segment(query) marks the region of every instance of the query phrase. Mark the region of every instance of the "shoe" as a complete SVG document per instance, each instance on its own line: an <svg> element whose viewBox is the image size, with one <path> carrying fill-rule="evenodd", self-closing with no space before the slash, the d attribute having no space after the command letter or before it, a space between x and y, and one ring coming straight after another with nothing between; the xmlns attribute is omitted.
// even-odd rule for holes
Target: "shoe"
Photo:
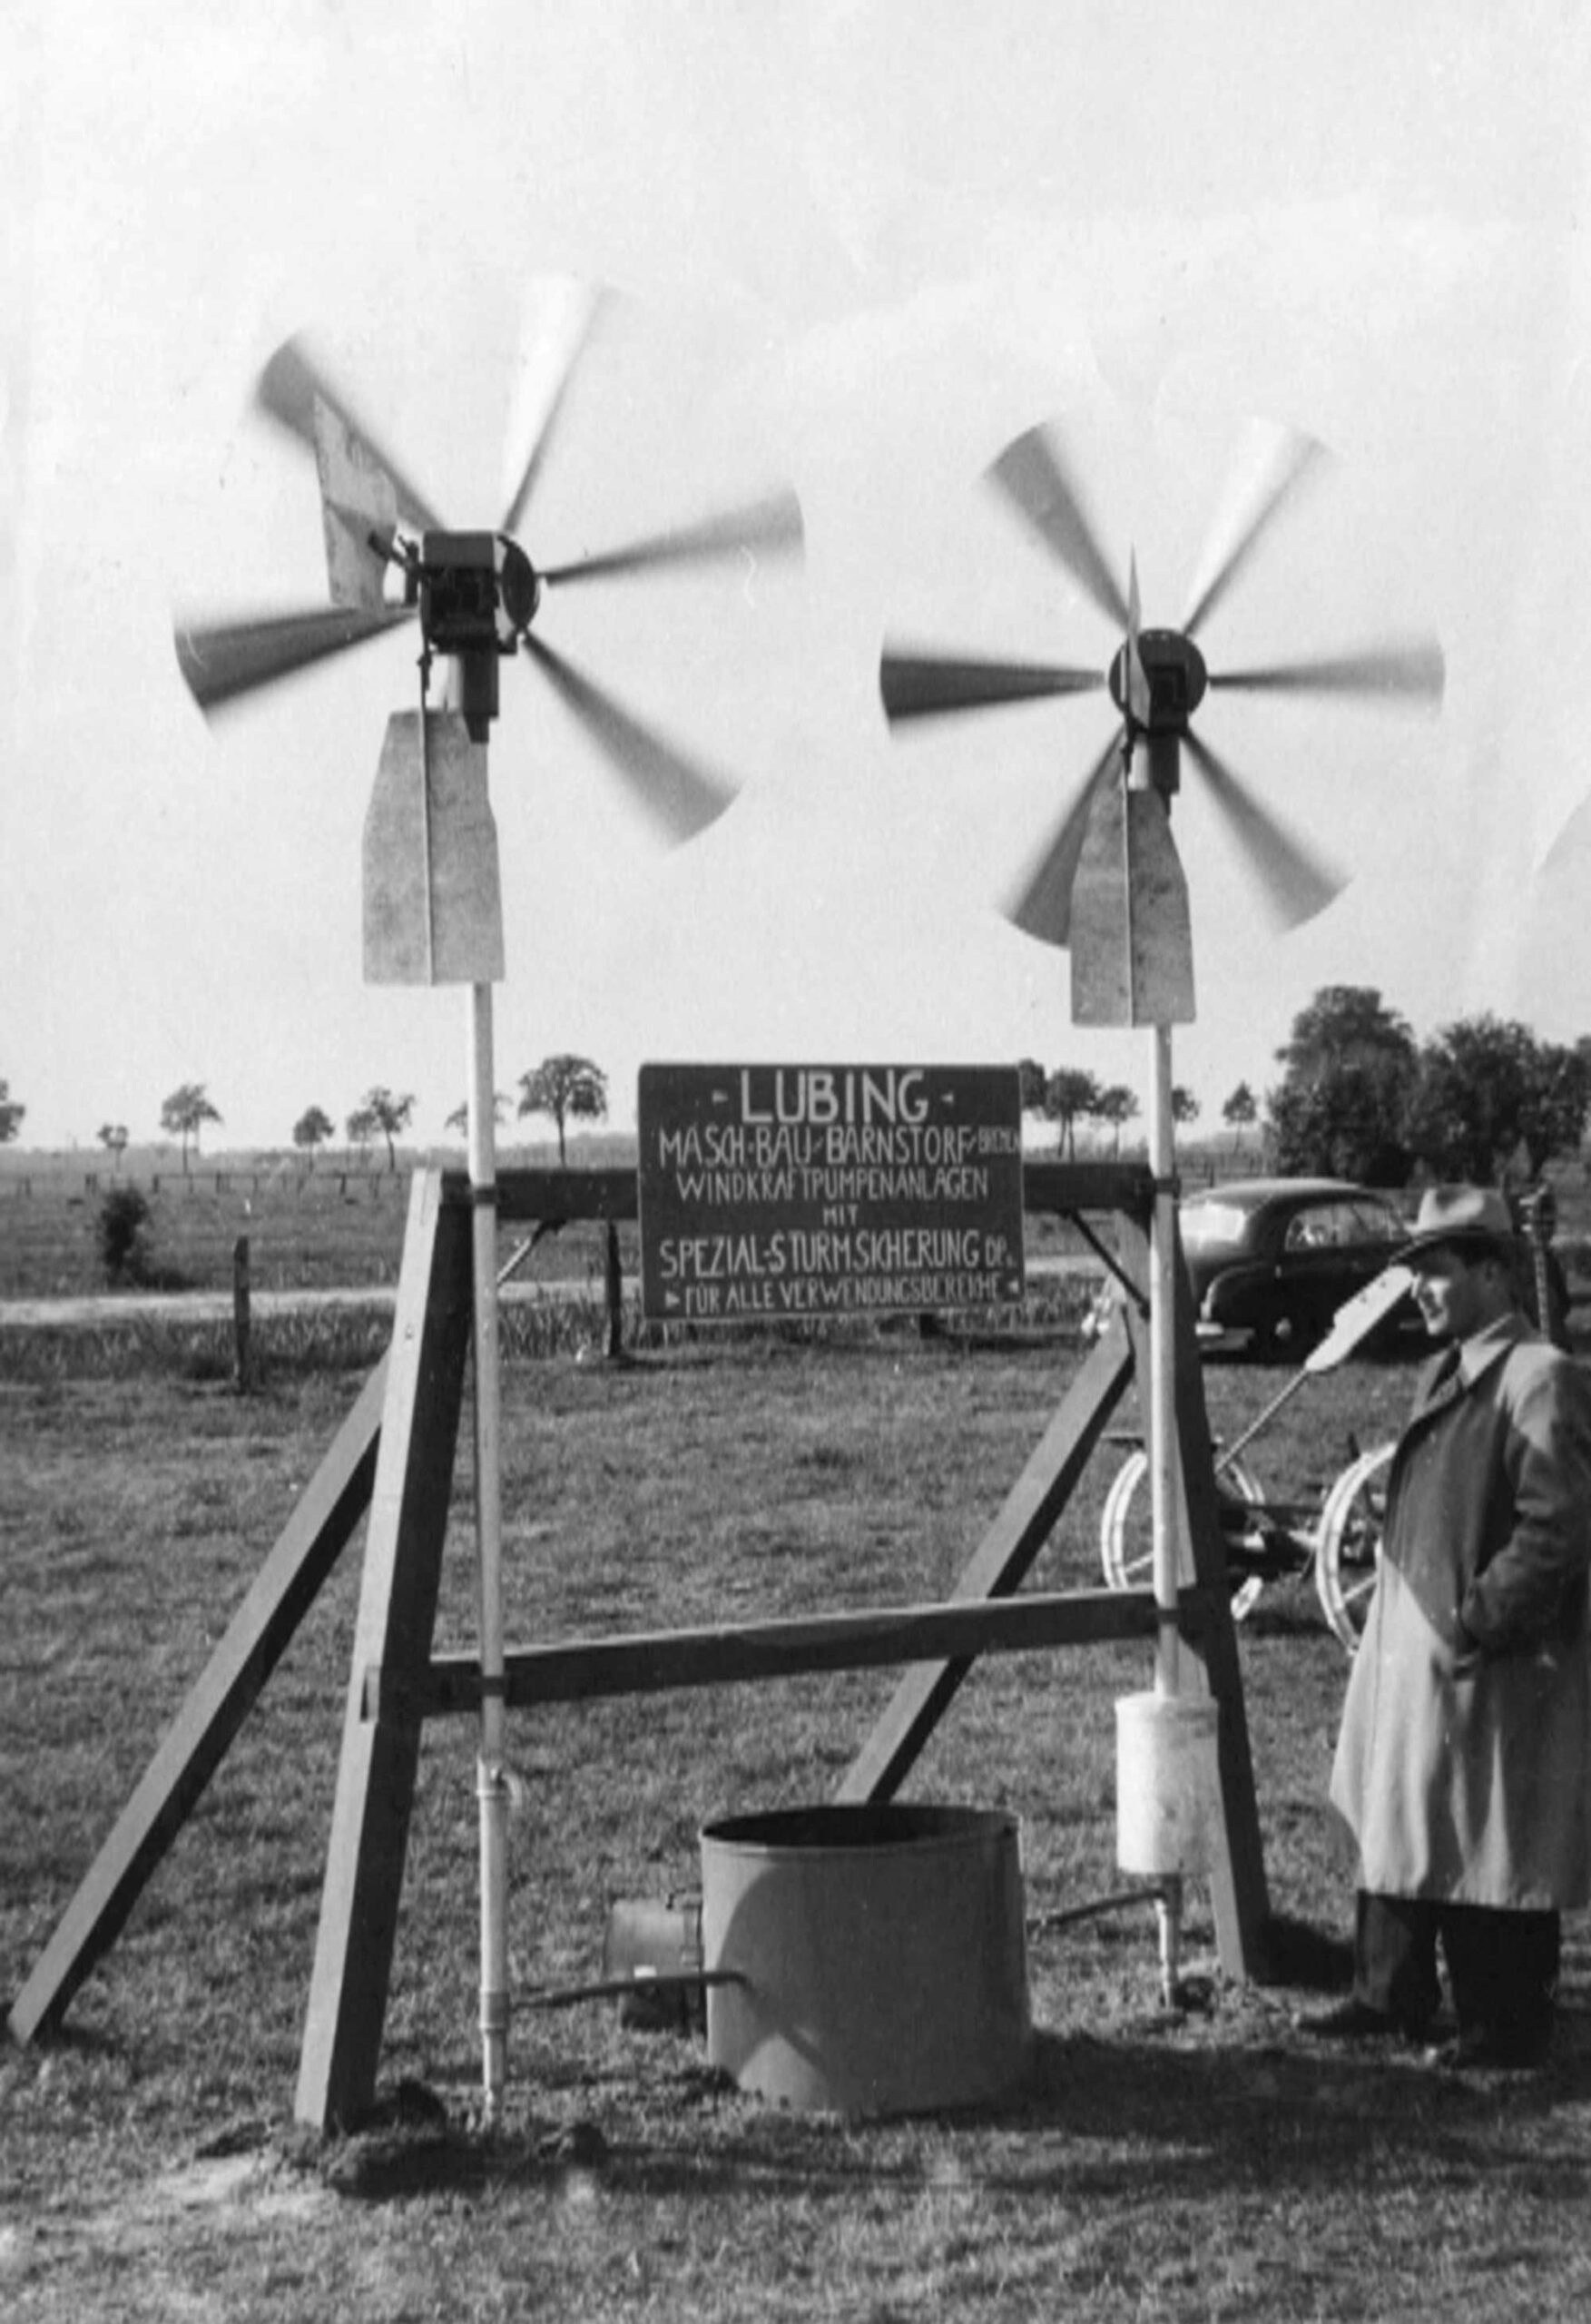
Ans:
<svg viewBox="0 0 1591 2324"><path fill-rule="evenodd" d="M1532 2072L1544 2067L1551 2052L1553 2030L1550 2022L1544 2025L1518 2026L1472 2026L1461 2029L1454 2039L1431 2053L1433 2063L1457 2070Z"/></svg>
<svg viewBox="0 0 1591 2324"><path fill-rule="evenodd" d="M1352 1997L1322 2013L1303 2016L1297 2020L1298 2029L1310 2037L1325 2040L1353 2041L1397 2038L1407 2040L1418 2038L1397 2017Z"/></svg>

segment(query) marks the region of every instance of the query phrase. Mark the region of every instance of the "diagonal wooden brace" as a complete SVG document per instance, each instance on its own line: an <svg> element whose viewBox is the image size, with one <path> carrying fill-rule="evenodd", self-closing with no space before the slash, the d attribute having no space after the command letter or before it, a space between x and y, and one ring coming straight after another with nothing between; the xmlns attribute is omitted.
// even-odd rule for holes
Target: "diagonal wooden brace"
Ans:
<svg viewBox="0 0 1591 2324"><path fill-rule="evenodd" d="M178 1835L370 1502L388 1372L385 1359L374 1373L107 1838L13 2005L8 2021L13 2038L25 2043L59 2024L76 1991L118 1935L140 1896Z"/></svg>

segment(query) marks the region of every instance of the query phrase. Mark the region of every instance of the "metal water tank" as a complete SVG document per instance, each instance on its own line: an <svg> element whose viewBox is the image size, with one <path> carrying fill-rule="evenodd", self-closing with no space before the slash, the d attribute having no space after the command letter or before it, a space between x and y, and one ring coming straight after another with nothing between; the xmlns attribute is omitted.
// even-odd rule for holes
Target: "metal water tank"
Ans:
<svg viewBox="0 0 1591 2324"><path fill-rule="evenodd" d="M875 2117L969 2105L1004 2096L1021 2081L1030 2053L1031 2029L1018 1825L1006 1813L955 1806L881 1803L802 1807L719 1819L701 1831L704 1965L736 1978L707 1992L708 2061L731 2073L741 2088L795 2108Z"/></svg>

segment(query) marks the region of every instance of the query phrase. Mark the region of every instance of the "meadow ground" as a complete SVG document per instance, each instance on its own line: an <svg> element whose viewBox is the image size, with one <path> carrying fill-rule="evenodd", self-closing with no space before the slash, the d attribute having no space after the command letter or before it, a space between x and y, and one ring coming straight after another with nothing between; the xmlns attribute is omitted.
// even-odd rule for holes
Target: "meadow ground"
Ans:
<svg viewBox="0 0 1591 2324"><path fill-rule="evenodd" d="M1036 2053L1020 2093L976 2112L870 2125L771 2109L709 2072L699 2034L641 2033L607 2004L516 2015L506 2122L490 2141L477 2131L476 1822L472 1732L452 1720L427 1730L375 2122L324 2142L290 2119L358 1578L357 1535L196 1812L55 2038L0 2052L0 2311L26 2324L84 2318L1149 2318L1580 2317L1591 2290L1591 1935L1569 1922L1561 2046L1540 2077L1459 2075L1406 2054L1321 2055L1293 2021L1320 2000L1348 1920L1349 1879L1323 1801L1347 1660L1302 1575L1269 1581L1240 1636L1269 1887L1295 1982L1242 1987L1220 1975L1205 1893L1191 1890L1184 2008L1160 2007L1153 1915L1143 1907L1046 1931L1046 1917L1115 1887L1114 1700L1147 1682L1139 1649L995 1658L976 1668L912 1776L906 1796L1007 1807L1021 1819ZM930 1599L948 1590L1043 1431L1080 1358L1071 1323L925 1339L908 1324L815 1344L726 1337L596 1362L598 1317L575 1315L565 1342L506 1366L504 1444L511 1640ZM0 1992L15 1994L353 1400L361 1348L283 1347L247 1397L191 1338L97 1340L78 1361L0 1335L0 1561L7 1621L0 1703ZM513 1829L512 1967L520 1998L594 1974L612 1901L694 1888L704 1820L830 1797L889 1696L889 1673L861 1673L516 1716L510 1748L525 1800ZM1390 1433L1408 1400L1407 1366L1352 1364L1295 1395L1252 1448L1267 1492L1309 1507L1356 1444ZM1093 1464L1032 1576L1039 1587L1095 1586L1102 1497L1125 1447L1110 1444ZM469 1460L458 1460L438 1643L468 1647L475 1631ZM1230 1442L1285 1375L1213 1364L1205 1375L1213 1431Z"/></svg>

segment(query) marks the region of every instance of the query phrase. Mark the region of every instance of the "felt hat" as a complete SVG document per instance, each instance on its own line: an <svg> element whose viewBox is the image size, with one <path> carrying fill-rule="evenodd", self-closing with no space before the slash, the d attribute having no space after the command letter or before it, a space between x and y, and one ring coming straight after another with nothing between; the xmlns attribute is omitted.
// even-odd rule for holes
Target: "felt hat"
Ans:
<svg viewBox="0 0 1591 2324"><path fill-rule="evenodd" d="M1473 1256L1511 1256L1516 1246L1516 1229L1506 1197L1498 1190L1461 1185L1430 1187L1422 1196L1412 1237L1393 1254L1393 1262L1406 1264L1423 1253L1439 1247L1472 1248Z"/></svg>

